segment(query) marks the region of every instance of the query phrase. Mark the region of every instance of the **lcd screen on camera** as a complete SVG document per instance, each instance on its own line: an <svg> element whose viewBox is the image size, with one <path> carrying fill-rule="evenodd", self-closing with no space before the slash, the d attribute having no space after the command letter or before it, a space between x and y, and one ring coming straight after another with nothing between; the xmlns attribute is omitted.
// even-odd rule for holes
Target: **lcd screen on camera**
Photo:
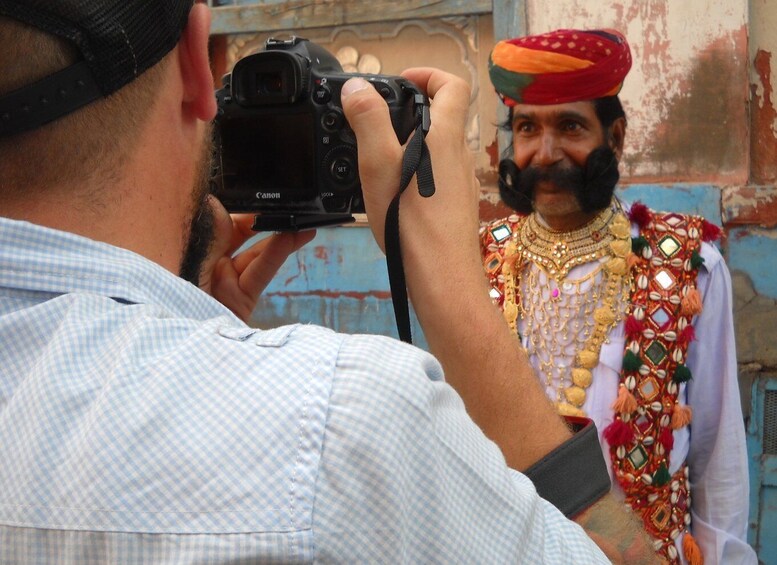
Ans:
<svg viewBox="0 0 777 565"><path fill-rule="evenodd" d="M225 189L236 196L235 191L243 192L249 198L258 193L264 193L256 198L266 200L268 204L313 199L317 194L313 117L310 113L280 115L273 113L245 116L223 122L221 126L222 162Z"/></svg>

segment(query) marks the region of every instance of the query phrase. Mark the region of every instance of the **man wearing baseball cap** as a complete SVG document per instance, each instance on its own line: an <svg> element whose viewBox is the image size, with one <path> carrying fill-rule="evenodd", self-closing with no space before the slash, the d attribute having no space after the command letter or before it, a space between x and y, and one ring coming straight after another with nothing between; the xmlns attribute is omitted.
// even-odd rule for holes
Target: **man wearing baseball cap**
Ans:
<svg viewBox="0 0 777 565"><path fill-rule="evenodd" d="M730 277L720 253L710 243L720 230L699 216L653 211L638 203L629 206L614 197L626 129L626 116L618 95L632 63L628 42L617 30L559 30L498 42L490 56L490 75L496 91L509 110L512 148L500 165L501 199L517 213L490 223L481 230L482 251L494 298L514 332L520 337L546 393L560 414L593 418L617 493L641 518L659 556L668 563L755 563L755 552L746 543L748 492L747 460L737 378Z"/></svg>
<svg viewBox="0 0 777 565"><path fill-rule="evenodd" d="M609 483L591 424L573 434L552 411L514 339L490 302L480 267L476 234L478 188L463 134L470 88L462 81L435 69L415 69L405 74L433 99L428 143L439 191L426 200L410 189L402 200L402 247L409 293L435 356L383 337L341 335L319 327L296 325L260 330L246 325L259 293L286 256L312 238L310 234L279 234L233 258L232 254L251 234L245 217L230 217L208 193L210 123L216 110L207 52L209 11L190 0L0 0L0 439L0 561L4 563L502 562L605 563L605 556L579 526L564 516L586 516L588 531L610 555L616 539L632 542L618 558L640 563L651 555L629 515L607 496ZM342 89L343 109L358 138L361 178L372 228L381 247L385 212L398 189L403 155L382 97L362 79L353 79ZM560 473L566 477L563 501L541 478ZM570 473L570 456L591 462L589 473ZM455 280L461 295L451 298L441 280ZM477 338L484 334L499 348L498 357ZM518 394L528 401L524 407L504 401ZM429 221L446 211L447 225Z"/></svg>

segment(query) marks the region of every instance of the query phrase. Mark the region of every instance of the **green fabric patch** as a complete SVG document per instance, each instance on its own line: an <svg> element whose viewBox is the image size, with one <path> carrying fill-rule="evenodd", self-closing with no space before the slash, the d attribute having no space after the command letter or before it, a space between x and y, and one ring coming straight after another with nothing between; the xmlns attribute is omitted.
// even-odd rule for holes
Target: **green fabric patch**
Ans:
<svg viewBox="0 0 777 565"><path fill-rule="evenodd" d="M535 81L533 75L512 72L495 64L489 58L489 74L496 91L505 96L519 103L522 103L522 92Z"/></svg>

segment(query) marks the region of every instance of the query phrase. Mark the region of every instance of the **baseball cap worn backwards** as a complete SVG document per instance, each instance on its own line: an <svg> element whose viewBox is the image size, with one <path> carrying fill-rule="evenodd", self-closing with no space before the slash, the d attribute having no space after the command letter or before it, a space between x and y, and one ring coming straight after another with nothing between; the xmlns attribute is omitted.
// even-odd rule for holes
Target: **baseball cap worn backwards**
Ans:
<svg viewBox="0 0 777 565"><path fill-rule="evenodd" d="M513 106L519 103L543 105L567 103L616 95L620 90L632 63L629 46L624 36L615 30L571 30L564 29L546 33L500 41L491 52L489 59L489 74L496 91L506 105Z"/></svg>
<svg viewBox="0 0 777 565"><path fill-rule="evenodd" d="M194 0L0 0L0 15L14 19L72 42L82 58L69 67L0 97L0 138L34 129L62 117L99 98L107 96L123 87L158 62L175 47L187 22Z"/></svg>

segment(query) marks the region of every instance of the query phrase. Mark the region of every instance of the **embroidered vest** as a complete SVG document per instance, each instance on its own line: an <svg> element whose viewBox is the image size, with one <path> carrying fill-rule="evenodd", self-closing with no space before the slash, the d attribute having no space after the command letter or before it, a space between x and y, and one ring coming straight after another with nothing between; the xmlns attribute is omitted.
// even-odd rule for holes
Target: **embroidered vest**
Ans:
<svg viewBox="0 0 777 565"><path fill-rule="evenodd" d="M674 439L673 430L689 424L692 410L678 401L679 385L692 377L685 363L689 343L694 339L693 316L701 312L701 302L696 285L698 270L704 260L698 255L702 240L717 239L719 229L699 217L670 213L653 213L637 202L630 211L631 220L640 227L639 237L632 239L632 253L630 257L631 285L629 312L625 320L626 348L620 377L618 398L613 405L614 421L603 433L609 444L613 473L631 507L641 517L659 556L673 564L680 563L674 540L690 527L690 497L687 466L683 463L673 475L668 472ZM491 284L491 297L509 320L514 320L520 299L516 282L521 270L514 268L514 259L505 255L511 238L521 227L524 217L513 215L506 219L493 222L481 229L481 241L485 269ZM683 552L689 562L695 565L703 562L699 548L688 532L683 539Z"/></svg>

